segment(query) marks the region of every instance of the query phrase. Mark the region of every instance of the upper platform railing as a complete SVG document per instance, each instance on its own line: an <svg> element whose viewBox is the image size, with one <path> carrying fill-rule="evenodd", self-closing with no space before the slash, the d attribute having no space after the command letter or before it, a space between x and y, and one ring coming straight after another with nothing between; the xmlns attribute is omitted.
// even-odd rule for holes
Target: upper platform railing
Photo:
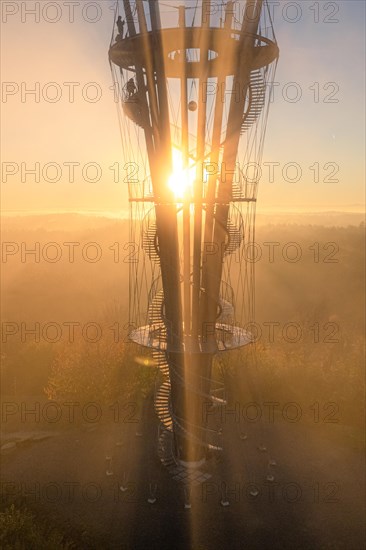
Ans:
<svg viewBox="0 0 366 550"><path fill-rule="evenodd" d="M141 0L145 14L148 33L152 30L151 26L150 1L159 3L161 29L175 28L182 26L189 28L198 28L202 26L202 20L207 21L208 27L217 29L224 28L228 13L232 15L230 28L234 31L240 31L244 19L247 15L247 0L211 0L209 7L203 4L202 0ZM112 43L131 36L128 26L129 21L133 23L136 34L141 34L144 30L140 28L136 0L117 0L115 20L116 24L112 39ZM271 18L271 11L268 2L264 0L260 21L259 34L263 37L276 42ZM119 16L121 19L117 28L117 21ZM184 12L184 24L182 24L182 16ZM201 13L204 8L204 14Z"/></svg>

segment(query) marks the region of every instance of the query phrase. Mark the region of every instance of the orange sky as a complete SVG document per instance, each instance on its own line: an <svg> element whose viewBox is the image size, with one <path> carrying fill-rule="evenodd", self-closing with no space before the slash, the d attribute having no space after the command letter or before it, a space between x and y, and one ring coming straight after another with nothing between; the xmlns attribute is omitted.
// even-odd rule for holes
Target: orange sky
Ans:
<svg viewBox="0 0 366 550"><path fill-rule="evenodd" d="M119 212L127 209L127 188L121 183L114 183L111 165L128 161L121 148L116 107L110 87L112 83L107 55L113 22L113 13L109 8L114 2L99 1L100 19L94 23L85 20L80 8L75 8L74 23L69 22L69 12L64 2L59 2L61 20L51 24L40 15L40 22L35 22L35 16L22 12L21 4L33 7L35 2L2 2L2 92L1 115L2 211L88 211ZM320 2L319 24L314 22L315 13L309 10L310 2L303 2L300 21L291 23L292 11L282 13L284 1L274 14L274 23L281 54L277 73L274 100L271 106L263 159L264 165L260 184L258 209L289 210L362 210L364 199L364 112L363 1L336 2L340 10L333 16L325 10L326 2ZM88 182L98 174L91 164L83 176L82 169L88 162L100 166L100 181ZM40 162L40 182L36 183L33 175L25 172ZM70 172L68 163L75 163L75 182L68 182ZM38 86L40 91L39 102L27 91ZM80 83L74 89L74 102L70 101L71 85L66 82ZM42 178L42 169L49 163L59 163L58 172L51 164ZM290 101L300 89L301 97L298 102ZM58 14L50 9L46 17L52 19ZM87 15L91 20L96 12L91 7ZM274 182L270 181L270 162L273 167ZM319 182L314 181L314 174L319 168ZM301 175L298 182L288 181L296 177L296 172ZM291 97L286 101L282 96L287 90ZM57 93L61 94L58 101L51 102ZM313 100L319 91L319 103ZM323 181L326 177L340 181ZM326 23L327 18L339 22Z"/></svg>

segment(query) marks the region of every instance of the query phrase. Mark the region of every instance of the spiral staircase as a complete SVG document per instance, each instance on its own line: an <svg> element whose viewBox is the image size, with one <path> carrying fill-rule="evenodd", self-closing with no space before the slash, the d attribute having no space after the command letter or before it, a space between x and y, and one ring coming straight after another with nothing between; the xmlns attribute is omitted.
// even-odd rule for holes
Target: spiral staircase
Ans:
<svg viewBox="0 0 366 550"><path fill-rule="evenodd" d="M242 134L246 132L255 124L259 117L265 104L266 86L260 69L251 71L250 82L248 92L248 104L242 120L241 131ZM144 128L144 118L142 106L140 99L140 92L138 91L132 94L127 93L127 84L123 87L122 104L123 109L128 118L141 128Z"/></svg>
<svg viewBox="0 0 366 550"><path fill-rule="evenodd" d="M221 430L210 427L190 425L187 421L174 415L171 403L171 376L188 391L200 396L213 407L226 406L224 384L218 381L202 379L201 387L211 387L208 393L190 385L181 376L171 360L167 362L166 343L167 332L164 319L164 294L160 277L153 281L149 294L146 332L154 335L152 350L153 359L161 374L155 387L154 404L155 411L160 423L158 441L158 455L162 464L167 467L174 477L194 483L200 483L207 478L207 474L199 470L189 472L176 462L173 450L173 431L177 430L187 438L204 447L209 452L213 453L222 451ZM144 218L142 226L142 248L150 260L155 264L160 261L154 209L151 209ZM234 311L234 292L230 286L222 280L216 324L218 334L225 331L233 321ZM232 204L231 210L234 214L228 221L226 230L227 236L224 254L230 255L240 248L244 239L243 222L239 212ZM217 348L222 350L227 348L220 340Z"/></svg>
<svg viewBox="0 0 366 550"><path fill-rule="evenodd" d="M248 93L249 99L248 106L243 118L241 129L242 134L246 132L255 124L259 117L265 104L266 90L265 82L260 69L251 71L250 81Z"/></svg>

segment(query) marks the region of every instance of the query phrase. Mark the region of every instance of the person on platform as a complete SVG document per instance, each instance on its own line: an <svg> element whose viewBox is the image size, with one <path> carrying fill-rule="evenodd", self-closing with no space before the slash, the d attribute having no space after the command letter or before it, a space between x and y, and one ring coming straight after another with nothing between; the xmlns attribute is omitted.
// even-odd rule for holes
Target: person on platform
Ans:
<svg viewBox="0 0 366 550"><path fill-rule="evenodd" d="M129 99L133 97L135 94L137 90L133 78L131 78L127 83L127 87L126 87Z"/></svg>
<svg viewBox="0 0 366 550"><path fill-rule="evenodd" d="M124 35L124 31L125 21L121 19L123 18L120 16L118 16L117 23L116 23L119 34L123 40Z"/></svg>

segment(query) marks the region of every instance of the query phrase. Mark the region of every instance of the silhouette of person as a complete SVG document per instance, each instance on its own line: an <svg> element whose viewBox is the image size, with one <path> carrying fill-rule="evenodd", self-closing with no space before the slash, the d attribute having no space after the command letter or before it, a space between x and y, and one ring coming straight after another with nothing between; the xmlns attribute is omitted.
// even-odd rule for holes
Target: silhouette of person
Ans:
<svg viewBox="0 0 366 550"><path fill-rule="evenodd" d="M122 38L123 38L124 32L125 21L124 20L123 21L121 16L118 16L117 23L116 23L118 30L119 33Z"/></svg>
<svg viewBox="0 0 366 550"><path fill-rule="evenodd" d="M136 86L132 77L127 83L127 87L126 87L128 95L128 98L131 98L136 92Z"/></svg>

